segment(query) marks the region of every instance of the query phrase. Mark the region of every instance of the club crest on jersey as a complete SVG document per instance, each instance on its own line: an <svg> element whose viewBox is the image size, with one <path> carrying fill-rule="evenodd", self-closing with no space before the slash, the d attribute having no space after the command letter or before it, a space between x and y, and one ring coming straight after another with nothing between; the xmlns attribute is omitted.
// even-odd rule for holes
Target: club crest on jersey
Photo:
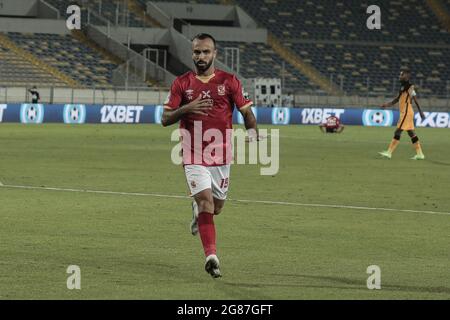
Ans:
<svg viewBox="0 0 450 320"><path fill-rule="evenodd" d="M189 89L185 91L185 94L188 100L192 100L193 99L193 95L194 91L195 90Z"/></svg>
<svg viewBox="0 0 450 320"><path fill-rule="evenodd" d="M225 86L223 83L222 85L218 85L217 88L219 97L220 96L224 96L226 93Z"/></svg>
<svg viewBox="0 0 450 320"><path fill-rule="evenodd" d="M192 180L190 183L192 188L196 188L196 186L197 186L195 181Z"/></svg>

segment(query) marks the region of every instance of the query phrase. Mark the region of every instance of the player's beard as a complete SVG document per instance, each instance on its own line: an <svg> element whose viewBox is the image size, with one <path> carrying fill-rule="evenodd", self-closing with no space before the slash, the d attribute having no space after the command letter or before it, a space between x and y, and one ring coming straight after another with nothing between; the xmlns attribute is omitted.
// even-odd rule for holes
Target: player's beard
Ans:
<svg viewBox="0 0 450 320"><path fill-rule="evenodd" d="M404 86L408 85L410 82L409 80L400 80L401 85Z"/></svg>
<svg viewBox="0 0 450 320"><path fill-rule="evenodd" d="M203 65L199 65L200 62L206 62L201 60L200 60L198 61L194 61L194 63L198 72L199 73L203 73L208 70L211 66L213 62L213 60Z"/></svg>

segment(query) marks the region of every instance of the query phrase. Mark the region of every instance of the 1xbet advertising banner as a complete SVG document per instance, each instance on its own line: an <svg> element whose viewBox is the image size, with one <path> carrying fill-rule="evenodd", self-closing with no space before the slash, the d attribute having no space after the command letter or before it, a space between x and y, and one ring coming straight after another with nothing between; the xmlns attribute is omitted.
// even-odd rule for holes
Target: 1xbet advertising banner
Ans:
<svg viewBox="0 0 450 320"><path fill-rule="evenodd" d="M87 123L105 123L128 124L151 123L160 124L163 111L163 107L159 105L95 105L73 104L57 104L53 105L41 104L0 104L0 122L13 122L29 124L52 123L80 124ZM400 113L396 110L390 110L342 108L277 108L251 107L259 124L287 125L291 124L310 125L318 125L325 122L326 118L332 115L336 116L340 119L342 124L351 125L376 126L396 126ZM415 126L422 127L450 128L450 113L444 112L424 112L426 117L423 121L417 112L415 116ZM243 124L243 117L236 109L233 114L233 123Z"/></svg>

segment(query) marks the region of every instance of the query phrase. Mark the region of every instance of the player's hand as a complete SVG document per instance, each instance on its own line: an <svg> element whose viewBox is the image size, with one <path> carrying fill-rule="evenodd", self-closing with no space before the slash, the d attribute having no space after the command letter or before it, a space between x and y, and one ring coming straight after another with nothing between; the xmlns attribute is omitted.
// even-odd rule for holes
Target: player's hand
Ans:
<svg viewBox="0 0 450 320"><path fill-rule="evenodd" d="M207 111L211 110L213 105L213 100L211 99L202 99L200 94L196 99L192 101L188 104L183 107L186 113L190 113L207 116L208 115Z"/></svg>
<svg viewBox="0 0 450 320"><path fill-rule="evenodd" d="M248 130L248 134L245 139L246 142L260 141L267 137L258 133L253 129L249 129L251 130Z"/></svg>
<svg viewBox="0 0 450 320"><path fill-rule="evenodd" d="M426 117L424 113L421 111L420 114L421 119L424 120L425 120Z"/></svg>
<svg viewBox="0 0 450 320"><path fill-rule="evenodd" d="M388 107L387 103L385 103L381 105L380 108L382 109L386 109Z"/></svg>
<svg viewBox="0 0 450 320"><path fill-rule="evenodd" d="M256 141L259 141L265 138L264 136L260 135L259 135L255 138L256 137L251 137L247 136L245 137L245 141L248 143Z"/></svg>

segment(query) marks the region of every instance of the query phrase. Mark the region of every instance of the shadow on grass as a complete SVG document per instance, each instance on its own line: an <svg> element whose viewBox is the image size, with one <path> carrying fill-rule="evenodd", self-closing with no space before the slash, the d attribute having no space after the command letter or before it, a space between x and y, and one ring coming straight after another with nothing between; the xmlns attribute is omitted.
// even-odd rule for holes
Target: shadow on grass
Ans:
<svg viewBox="0 0 450 320"><path fill-rule="evenodd" d="M439 161L426 159L424 160L433 164L445 166L450 166L450 163Z"/></svg>
<svg viewBox="0 0 450 320"><path fill-rule="evenodd" d="M276 286L297 287L336 288L341 289L366 289L365 279L363 280L346 278L342 277L322 276L311 275L293 274L272 274L269 276L278 276L300 278L304 278L330 282L336 282L334 283L349 285L346 287L341 286L325 285L313 285L297 283L281 284L282 283L273 284L269 284L264 286ZM383 284L383 281L380 288L392 291L414 292L427 293L450 294L450 288L446 287L427 287L415 286L395 285ZM263 284L255 284L259 286L263 286Z"/></svg>

